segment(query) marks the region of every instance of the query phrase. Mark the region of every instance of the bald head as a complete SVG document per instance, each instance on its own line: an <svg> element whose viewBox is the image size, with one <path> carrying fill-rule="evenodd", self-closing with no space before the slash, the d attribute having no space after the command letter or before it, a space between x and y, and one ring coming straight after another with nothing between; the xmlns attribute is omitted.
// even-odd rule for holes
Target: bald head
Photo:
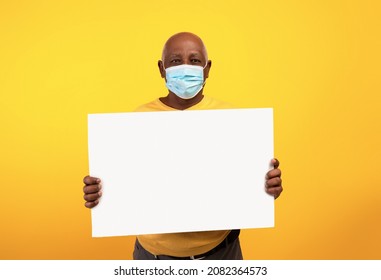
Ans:
<svg viewBox="0 0 381 280"><path fill-rule="evenodd" d="M182 32L174 35L169 38L165 44L162 53L162 60L166 67L175 66L172 61L176 61L177 65L180 64L194 64L198 65L196 60L200 60L204 64L201 66L205 66L208 61L208 58L206 48L201 38L194 34L189 32ZM181 61L181 63L176 59L180 57L190 59L194 58L193 61Z"/></svg>
<svg viewBox="0 0 381 280"><path fill-rule="evenodd" d="M174 35L169 38L166 42L163 49L162 54L162 60L159 60L158 63L159 70L162 78L166 78L166 73L165 69L167 68L184 64L199 66L204 67L204 80L208 78L210 69L212 64L208 57L206 49L204 44L200 37L192 33L186 32L182 32Z"/></svg>
<svg viewBox="0 0 381 280"><path fill-rule="evenodd" d="M194 97L188 98L184 98L183 93L176 92L175 88L167 86L169 90L169 95L160 99L166 105L173 108L183 110L196 104L202 100L206 80L209 76L209 72L212 64L210 60L208 60L207 52L203 41L195 34L187 32L181 32L170 37L165 44L162 53L162 60L158 60L158 67L162 78L167 82L167 78L168 68L183 65L190 65L202 67L203 75L203 83L200 90L196 94ZM182 79L176 79L177 81L183 87L185 83L181 83ZM200 69L197 67L185 67L185 69ZM191 85L192 89L199 84ZM184 67L180 67L173 70L180 69L184 69ZM185 77L185 73L179 73L182 75ZM198 82L196 78L196 83ZM189 80L187 84L189 85Z"/></svg>

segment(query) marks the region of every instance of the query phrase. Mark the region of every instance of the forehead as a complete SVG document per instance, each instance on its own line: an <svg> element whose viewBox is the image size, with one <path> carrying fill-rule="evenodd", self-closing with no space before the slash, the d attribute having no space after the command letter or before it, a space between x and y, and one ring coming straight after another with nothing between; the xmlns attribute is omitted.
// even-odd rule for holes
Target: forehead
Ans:
<svg viewBox="0 0 381 280"><path fill-rule="evenodd" d="M196 38L188 37L179 37L177 38L171 38L166 44L163 51L163 56L180 55L196 54L205 55L205 49L203 44L202 41Z"/></svg>

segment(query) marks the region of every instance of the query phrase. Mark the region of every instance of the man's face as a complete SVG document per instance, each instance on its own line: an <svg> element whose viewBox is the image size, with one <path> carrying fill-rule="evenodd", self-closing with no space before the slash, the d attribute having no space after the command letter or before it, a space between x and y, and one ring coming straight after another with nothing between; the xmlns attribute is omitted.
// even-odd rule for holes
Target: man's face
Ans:
<svg viewBox="0 0 381 280"><path fill-rule="evenodd" d="M162 78L165 78L165 73L164 68L167 68L183 64L195 65L198 66L205 67L204 72L204 80L208 77L209 70L211 65L211 62L207 60L206 53L204 46L202 42L199 38L189 35L181 35L183 36L174 37L168 40L163 51L162 61L159 61L159 66Z"/></svg>

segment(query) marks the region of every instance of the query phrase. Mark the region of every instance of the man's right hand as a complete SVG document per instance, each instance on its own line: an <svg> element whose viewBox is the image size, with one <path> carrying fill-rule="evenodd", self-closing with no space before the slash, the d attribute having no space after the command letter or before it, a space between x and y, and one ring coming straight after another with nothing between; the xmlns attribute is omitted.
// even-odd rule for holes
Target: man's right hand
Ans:
<svg viewBox="0 0 381 280"><path fill-rule="evenodd" d="M98 178L88 176L84 177L83 181L85 184L84 188L83 186L84 198L85 202L86 200L85 207L89 208L93 208L94 207L99 203L99 199L102 195L101 186L101 180Z"/></svg>

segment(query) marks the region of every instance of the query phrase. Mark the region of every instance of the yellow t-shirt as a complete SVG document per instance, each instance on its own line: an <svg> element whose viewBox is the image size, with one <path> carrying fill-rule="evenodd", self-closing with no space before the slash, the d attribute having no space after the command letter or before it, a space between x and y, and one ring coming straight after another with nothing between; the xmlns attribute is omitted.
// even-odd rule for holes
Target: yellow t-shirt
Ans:
<svg viewBox="0 0 381 280"><path fill-rule="evenodd" d="M194 232L180 233L155 234L145 235L140 235L137 237L140 243L146 250L155 255L166 255L179 257L192 256L202 254L214 248L226 238L230 231L228 230L221 230L217 231ZM221 109L229 109L233 107L227 103L214 99L210 97L204 96L200 102L185 110L198 110ZM162 111L174 111L175 109L166 105L158 99L137 108L135 111L139 112Z"/></svg>
<svg viewBox="0 0 381 280"><path fill-rule="evenodd" d="M202 100L198 103L191 107L184 110L201 110L222 109L232 109L233 107L229 104L225 102L217 100L213 98L206 96L204 96ZM143 105L139 107L134 111L138 112L162 111L176 111L177 109L168 106L161 102L159 98L149 103Z"/></svg>

